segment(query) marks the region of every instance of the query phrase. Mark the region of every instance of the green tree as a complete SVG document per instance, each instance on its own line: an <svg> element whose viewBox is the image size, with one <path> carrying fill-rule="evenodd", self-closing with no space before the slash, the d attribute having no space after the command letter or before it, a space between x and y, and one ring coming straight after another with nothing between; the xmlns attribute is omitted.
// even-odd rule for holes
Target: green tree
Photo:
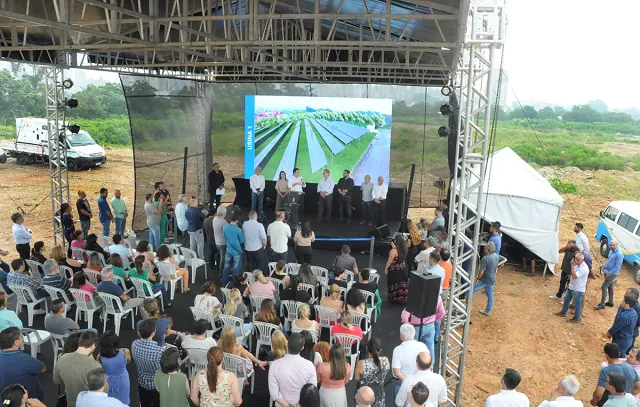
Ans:
<svg viewBox="0 0 640 407"><path fill-rule="evenodd" d="M593 109L588 105L574 105L572 110L564 114L563 119L569 121L582 122L589 123L598 122L602 121L602 114L598 112Z"/></svg>
<svg viewBox="0 0 640 407"><path fill-rule="evenodd" d="M556 113L554 111L551 107L548 106L538 111L538 115L540 119L556 119L557 117Z"/></svg>

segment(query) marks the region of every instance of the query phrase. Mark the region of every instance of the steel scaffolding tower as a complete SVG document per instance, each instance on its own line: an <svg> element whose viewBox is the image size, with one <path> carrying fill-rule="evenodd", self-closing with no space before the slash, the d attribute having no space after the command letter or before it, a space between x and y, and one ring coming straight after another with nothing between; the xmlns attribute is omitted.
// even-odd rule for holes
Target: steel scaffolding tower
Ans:
<svg viewBox="0 0 640 407"><path fill-rule="evenodd" d="M50 187L53 221L54 245L60 244L64 247L66 243L64 236L64 232L59 211L62 204L70 201L67 164L66 124L65 113L65 102L63 80L63 68L56 66L44 66L45 76L46 112L48 123L48 141L49 155Z"/></svg>
<svg viewBox="0 0 640 407"><path fill-rule="evenodd" d="M495 91L497 50L502 48L505 35L506 16L503 0L474 1L470 8L465 39L453 85L459 104L459 114L457 128L456 166L450 189L451 214L449 222L449 240L453 261L453 273L450 286L450 293L446 306L447 310L441 352L441 372L447 383L449 405L460 406L474 284L476 276L477 251L484 198L483 191L489 147L490 127L495 98L491 93ZM462 267L466 260L470 260L471 267L468 272Z"/></svg>

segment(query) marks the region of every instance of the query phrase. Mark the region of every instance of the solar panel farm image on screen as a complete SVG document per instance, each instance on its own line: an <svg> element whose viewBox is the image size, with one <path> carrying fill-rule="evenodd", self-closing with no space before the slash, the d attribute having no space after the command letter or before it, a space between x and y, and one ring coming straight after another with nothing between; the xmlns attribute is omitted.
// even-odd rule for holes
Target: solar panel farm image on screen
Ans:
<svg viewBox="0 0 640 407"><path fill-rule="evenodd" d="M338 98L286 96L257 96L247 95L245 102L245 176L249 178L257 167L261 167L266 180L277 180L280 171L285 171L288 178L295 167L299 168L306 182L319 182L325 168L331 170L331 177L337 181L345 169L349 170L357 185L364 181L364 175L370 175L374 181L379 175L388 180L390 155L392 99Z"/></svg>

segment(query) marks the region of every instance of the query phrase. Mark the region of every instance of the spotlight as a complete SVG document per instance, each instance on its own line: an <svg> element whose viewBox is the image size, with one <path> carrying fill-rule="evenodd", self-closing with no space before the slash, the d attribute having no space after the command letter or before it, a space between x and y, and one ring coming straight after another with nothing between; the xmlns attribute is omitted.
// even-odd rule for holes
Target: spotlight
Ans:
<svg viewBox="0 0 640 407"><path fill-rule="evenodd" d="M65 105L70 108L77 108L78 106L78 100L76 99L72 98L70 99L66 99L65 101Z"/></svg>
<svg viewBox="0 0 640 407"><path fill-rule="evenodd" d="M441 94L444 96L449 96L452 92L452 88L448 85L441 88Z"/></svg>
<svg viewBox="0 0 640 407"><path fill-rule="evenodd" d="M76 124L69 124L67 127L69 131L73 134L78 134L80 130L80 126Z"/></svg>
<svg viewBox="0 0 640 407"><path fill-rule="evenodd" d="M62 83L62 85L65 89L69 89L73 87L74 83L73 81L69 79L65 79Z"/></svg>
<svg viewBox="0 0 640 407"><path fill-rule="evenodd" d="M453 115L455 112L454 108L449 104L444 104L440 106L440 111L441 115L446 116Z"/></svg>
<svg viewBox="0 0 640 407"><path fill-rule="evenodd" d="M443 138L448 137L452 134L452 129L449 127L445 126L441 126L438 130L438 135Z"/></svg>

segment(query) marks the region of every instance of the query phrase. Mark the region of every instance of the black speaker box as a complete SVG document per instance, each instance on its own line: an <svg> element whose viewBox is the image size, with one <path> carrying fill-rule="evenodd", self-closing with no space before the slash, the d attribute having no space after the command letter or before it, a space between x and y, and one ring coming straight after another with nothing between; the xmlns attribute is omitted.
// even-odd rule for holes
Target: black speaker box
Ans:
<svg viewBox="0 0 640 407"><path fill-rule="evenodd" d="M406 306L406 310L410 313L419 318L425 318L435 314L437 310L437 304L440 288L441 278L438 276L419 274L412 272L410 274L410 281Z"/></svg>
<svg viewBox="0 0 640 407"><path fill-rule="evenodd" d="M368 235L377 239L383 239L388 237L392 234L387 224L380 226L369 231Z"/></svg>

